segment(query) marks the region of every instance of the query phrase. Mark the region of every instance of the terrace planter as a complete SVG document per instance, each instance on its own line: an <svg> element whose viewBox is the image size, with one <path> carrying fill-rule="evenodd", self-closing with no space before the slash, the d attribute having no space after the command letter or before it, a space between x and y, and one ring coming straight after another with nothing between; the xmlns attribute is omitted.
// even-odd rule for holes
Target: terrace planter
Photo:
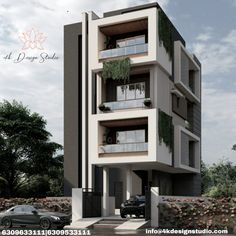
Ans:
<svg viewBox="0 0 236 236"><path fill-rule="evenodd" d="M105 112L112 110L110 108L110 107L105 106L104 104L100 104L98 108L99 108L100 111Z"/></svg>
<svg viewBox="0 0 236 236"><path fill-rule="evenodd" d="M147 100L143 100L145 101L143 102L146 107L150 107L151 105L151 100L149 99L145 99Z"/></svg>

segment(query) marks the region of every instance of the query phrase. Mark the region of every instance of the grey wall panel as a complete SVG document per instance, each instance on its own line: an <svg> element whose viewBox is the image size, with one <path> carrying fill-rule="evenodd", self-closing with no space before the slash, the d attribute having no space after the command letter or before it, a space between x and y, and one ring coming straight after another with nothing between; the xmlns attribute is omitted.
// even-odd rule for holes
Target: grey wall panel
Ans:
<svg viewBox="0 0 236 236"><path fill-rule="evenodd" d="M197 103L198 104L189 103L188 106L188 120L190 124L192 132L199 137L201 137L201 104Z"/></svg>
<svg viewBox="0 0 236 236"><path fill-rule="evenodd" d="M152 186L157 187L159 187L159 194L162 195L172 195L173 193L172 178L171 174L162 172L160 171L153 170L152 173Z"/></svg>
<svg viewBox="0 0 236 236"><path fill-rule="evenodd" d="M182 132L181 133L181 164L189 166L189 136Z"/></svg>
<svg viewBox="0 0 236 236"><path fill-rule="evenodd" d="M173 177L173 195L180 196L200 196L201 194L201 175L199 174L174 174Z"/></svg>
<svg viewBox="0 0 236 236"><path fill-rule="evenodd" d="M81 37L82 31L82 23L75 23L77 24L68 25L64 27L64 192L65 196L70 196L73 187L80 187L82 179L82 173L81 169L82 161L81 137L82 129L82 116L81 112L82 100L81 88L82 84L82 51L81 53L82 45L82 41Z"/></svg>
<svg viewBox="0 0 236 236"><path fill-rule="evenodd" d="M182 98L180 98L173 94L172 97L172 111L174 112L185 120L187 120L187 103L186 99L181 97Z"/></svg>
<svg viewBox="0 0 236 236"><path fill-rule="evenodd" d="M189 60L187 56L186 57L185 53L182 52L181 55L181 80L185 85L185 86L189 87Z"/></svg>
<svg viewBox="0 0 236 236"><path fill-rule="evenodd" d="M194 133L198 136L200 137L201 135L201 104L196 104L194 105L193 114L193 133Z"/></svg>

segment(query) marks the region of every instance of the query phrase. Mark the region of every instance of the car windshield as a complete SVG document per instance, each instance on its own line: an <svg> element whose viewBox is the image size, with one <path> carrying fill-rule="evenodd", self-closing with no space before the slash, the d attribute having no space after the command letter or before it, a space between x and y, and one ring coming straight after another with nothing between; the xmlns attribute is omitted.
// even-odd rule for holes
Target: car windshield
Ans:
<svg viewBox="0 0 236 236"><path fill-rule="evenodd" d="M131 196L129 200L130 201L136 201L137 200L135 196Z"/></svg>
<svg viewBox="0 0 236 236"><path fill-rule="evenodd" d="M14 207L11 208L5 211L6 212L10 212L14 210Z"/></svg>
<svg viewBox="0 0 236 236"><path fill-rule="evenodd" d="M144 202L145 200L145 196L138 196L138 198L137 196L138 200Z"/></svg>

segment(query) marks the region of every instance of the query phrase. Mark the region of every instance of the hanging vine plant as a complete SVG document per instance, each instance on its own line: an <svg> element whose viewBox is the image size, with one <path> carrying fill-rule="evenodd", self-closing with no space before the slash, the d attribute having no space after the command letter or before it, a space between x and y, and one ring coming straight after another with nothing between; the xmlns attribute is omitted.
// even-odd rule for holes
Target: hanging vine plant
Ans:
<svg viewBox="0 0 236 236"><path fill-rule="evenodd" d="M172 25L165 13L161 10L160 9L158 16L159 14L159 22L158 26L159 36L159 43L164 45L162 46L164 46L166 50L169 55L169 58L172 59L173 53L173 45L172 28L173 27Z"/></svg>
<svg viewBox="0 0 236 236"><path fill-rule="evenodd" d="M159 114L158 127L159 137L159 141L160 145L163 141L169 149L170 152L172 152L173 148L173 140L174 130L172 122L172 117L168 115L164 112L159 109Z"/></svg>
<svg viewBox="0 0 236 236"><path fill-rule="evenodd" d="M109 79L118 80L124 80L124 84L127 81L129 81L130 69L131 65L130 60L130 58L125 58L125 59L106 62L103 63L102 78L105 80Z"/></svg>

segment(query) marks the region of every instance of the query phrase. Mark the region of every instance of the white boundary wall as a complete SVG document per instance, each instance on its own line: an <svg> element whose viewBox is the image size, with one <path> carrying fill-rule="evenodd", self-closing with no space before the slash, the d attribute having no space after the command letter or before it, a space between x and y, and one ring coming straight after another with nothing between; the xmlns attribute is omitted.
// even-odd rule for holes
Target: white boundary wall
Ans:
<svg viewBox="0 0 236 236"><path fill-rule="evenodd" d="M83 213L83 192L82 188L73 188L72 191L72 223L80 219L82 219Z"/></svg>

